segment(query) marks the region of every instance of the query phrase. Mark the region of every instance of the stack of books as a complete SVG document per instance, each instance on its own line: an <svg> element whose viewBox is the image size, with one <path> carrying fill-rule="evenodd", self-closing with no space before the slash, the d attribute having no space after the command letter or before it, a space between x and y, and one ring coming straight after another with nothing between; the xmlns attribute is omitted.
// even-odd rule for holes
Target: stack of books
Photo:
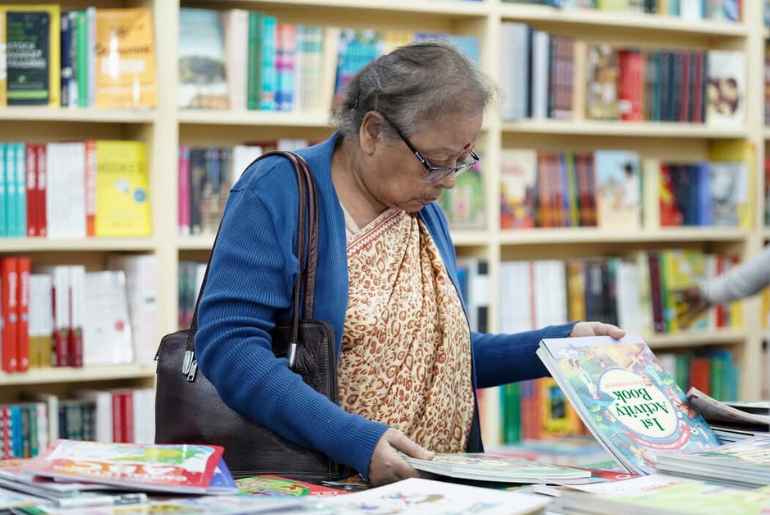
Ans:
<svg viewBox="0 0 770 515"><path fill-rule="evenodd" d="M688 392L688 401L691 406L702 415L709 424L721 443L731 443L756 436L767 436L770 431L770 417L768 413L768 406L766 402L752 403L730 402L721 402L711 397L693 386Z"/></svg>
<svg viewBox="0 0 770 515"><path fill-rule="evenodd" d="M663 473L714 482L722 485L749 488L763 487L770 485L770 436L758 436L709 450L683 453L660 453L657 457L657 470Z"/></svg>

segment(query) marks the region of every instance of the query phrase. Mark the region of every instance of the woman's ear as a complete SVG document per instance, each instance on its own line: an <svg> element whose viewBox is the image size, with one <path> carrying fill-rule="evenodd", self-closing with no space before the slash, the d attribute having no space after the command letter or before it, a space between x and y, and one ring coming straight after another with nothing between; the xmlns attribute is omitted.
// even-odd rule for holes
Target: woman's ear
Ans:
<svg viewBox="0 0 770 515"><path fill-rule="evenodd" d="M383 144L383 127L384 121L380 115L373 111L369 111L364 116L361 123L359 131L359 138L361 149L365 155L370 156L374 155L377 150L377 146Z"/></svg>

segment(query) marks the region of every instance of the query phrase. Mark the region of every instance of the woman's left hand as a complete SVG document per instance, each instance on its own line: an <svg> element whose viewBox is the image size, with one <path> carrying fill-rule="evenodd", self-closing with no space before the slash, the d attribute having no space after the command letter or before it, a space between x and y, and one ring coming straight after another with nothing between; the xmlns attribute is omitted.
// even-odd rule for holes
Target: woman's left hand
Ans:
<svg viewBox="0 0 770 515"><path fill-rule="evenodd" d="M575 337L604 336L609 336L616 339L619 339L625 336L625 331L613 325L600 322L577 322L574 326L570 336Z"/></svg>

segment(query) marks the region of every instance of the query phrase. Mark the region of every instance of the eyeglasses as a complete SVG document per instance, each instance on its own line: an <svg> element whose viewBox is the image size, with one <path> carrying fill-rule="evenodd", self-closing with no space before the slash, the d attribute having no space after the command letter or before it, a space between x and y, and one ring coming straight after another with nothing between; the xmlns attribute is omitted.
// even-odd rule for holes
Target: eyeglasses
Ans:
<svg viewBox="0 0 770 515"><path fill-rule="evenodd" d="M387 116L380 112L379 113L394 130L401 139L412 152L428 173L427 180L432 183L438 183L451 176L457 176L472 167L480 161L480 157L475 151L471 151L465 158L465 159L455 166L438 166L434 165L419 151L414 146L402 132Z"/></svg>

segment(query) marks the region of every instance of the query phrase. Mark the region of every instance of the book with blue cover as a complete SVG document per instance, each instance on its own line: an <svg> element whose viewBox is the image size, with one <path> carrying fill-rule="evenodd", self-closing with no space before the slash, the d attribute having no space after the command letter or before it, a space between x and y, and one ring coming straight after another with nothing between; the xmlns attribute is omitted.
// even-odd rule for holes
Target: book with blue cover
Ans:
<svg viewBox="0 0 770 515"><path fill-rule="evenodd" d="M716 437L704 419L687 404L686 397L673 378L659 363L642 338L633 336L627 336L620 340L604 337L546 339L541 342L537 353L572 404L585 424L597 439L629 472L644 474L653 473L656 454L661 452L706 450L719 446Z"/></svg>

